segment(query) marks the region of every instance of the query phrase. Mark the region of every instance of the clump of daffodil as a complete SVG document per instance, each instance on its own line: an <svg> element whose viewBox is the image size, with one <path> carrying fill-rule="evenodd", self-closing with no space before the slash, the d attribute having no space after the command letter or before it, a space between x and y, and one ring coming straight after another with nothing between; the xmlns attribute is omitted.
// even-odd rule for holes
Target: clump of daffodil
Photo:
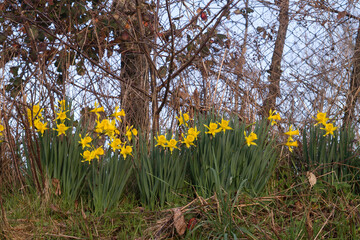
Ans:
<svg viewBox="0 0 360 240"><path fill-rule="evenodd" d="M192 135L187 135L186 139L182 133L183 140L181 143L187 144L185 145L187 146L185 147L190 148L191 145L194 146L196 145L193 143L195 139L196 138Z"/></svg>
<svg viewBox="0 0 360 240"><path fill-rule="evenodd" d="M121 122L122 122L122 121L121 117L125 117L125 111L122 109L121 111L117 111L119 110L119 107L117 106L115 107L115 111L111 116L111 117L115 117L116 119L117 120Z"/></svg>
<svg viewBox="0 0 360 240"><path fill-rule="evenodd" d="M176 118L179 122L179 126L183 125L188 126L188 123L186 123L190 120L189 113L186 113L182 114L181 110L180 113L179 117L176 117Z"/></svg>
<svg viewBox="0 0 360 240"><path fill-rule="evenodd" d="M318 112L315 119L316 119L317 123L316 122L315 126L319 124L323 124L324 127L326 125L328 120L330 119L328 118L326 118L326 113L320 112Z"/></svg>
<svg viewBox="0 0 360 240"><path fill-rule="evenodd" d="M56 120L60 120L61 123L64 123L66 119L69 119L66 114L68 111L67 109L65 112L65 100L61 100L60 102L59 100L59 107L58 105L59 111L60 112L56 112L57 118L56 117L55 122Z"/></svg>
<svg viewBox="0 0 360 240"><path fill-rule="evenodd" d="M245 130L244 132L245 138L245 139L248 146L255 145L257 145L254 141L258 139L257 135L253 132L250 133L248 137Z"/></svg>
<svg viewBox="0 0 360 240"><path fill-rule="evenodd" d="M227 121L222 118L221 123L218 122L220 130L221 131L223 131L225 133L226 130L234 130L229 126L228 125L230 120L227 120Z"/></svg>
<svg viewBox="0 0 360 240"><path fill-rule="evenodd" d="M161 146L165 148L167 143L166 134L164 135L158 135L156 139L156 137L153 138L157 141L157 144L154 146Z"/></svg>
<svg viewBox="0 0 360 240"><path fill-rule="evenodd" d="M127 146L124 144L121 149L121 152L120 152L123 156L125 160L127 156L130 155L132 156L132 146L127 145Z"/></svg>
<svg viewBox="0 0 360 240"><path fill-rule="evenodd" d="M334 135L334 133L333 133L337 128L338 127L334 127L332 123L326 123L324 128L320 128L326 131L326 134L322 136L325 136L329 134Z"/></svg>
<svg viewBox="0 0 360 240"><path fill-rule="evenodd" d="M321 124L325 127L324 128L319 128L326 131L326 133L322 136L330 135L328 134L334 135L334 131L338 128L336 127L334 127L332 123L328 123L326 122L330 119L328 118L326 118L326 113L320 112L318 112L315 119L316 119L317 123L315 125Z"/></svg>
<svg viewBox="0 0 360 240"><path fill-rule="evenodd" d="M287 143L286 141L285 146L288 146L289 147L289 151L291 152L293 151L292 147L298 147L298 142L293 140L292 136L299 135L299 130L297 129L298 130L293 130L293 126L291 125L288 132L284 132L286 133L284 134L288 136Z"/></svg>
<svg viewBox="0 0 360 240"><path fill-rule="evenodd" d="M204 124L205 127L208 128L209 131L204 133L211 134L212 134L213 137L215 137L215 134L221 132L222 129L220 128L218 128L218 124L216 123L214 123L210 122L209 126L208 126Z"/></svg>
<svg viewBox="0 0 360 240"><path fill-rule="evenodd" d="M269 117L266 119L270 120L271 126L275 124L277 124L276 120L277 121L280 121L281 119L280 114L275 112L277 111L276 110L272 111L271 108L269 112Z"/></svg>
<svg viewBox="0 0 360 240"><path fill-rule="evenodd" d="M127 126L126 129L126 134L125 134L127 137L130 143L131 139L132 141L132 136L137 136L138 132L135 128L132 127L134 126Z"/></svg>
<svg viewBox="0 0 360 240"><path fill-rule="evenodd" d="M96 122L97 124L95 130L95 132L99 134L103 134L107 135L110 139L113 139L115 135L120 133L119 131L116 127L116 122L115 120L103 119L101 122L97 120Z"/></svg>
<svg viewBox="0 0 360 240"><path fill-rule="evenodd" d="M35 105L30 109L29 107L27 110L27 115L30 126L31 127L33 126L33 122L35 123L36 120L38 120L42 119L42 113L43 109L42 107L41 109L39 104Z"/></svg>
<svg viewBox="0 0 360 240"><path fill-rule="evenodd" d="M167 141L166 147L168 147L170 149L171 155L172 153L175 148L178 149L179 149L177 146L178 141L175 140L175 139L171 139Z"/></svg>
<svg viewBox="0 0 360 240"><path fill-rule="evenodd" d="M66 114L68 111L67 109L65 112L65 100L61 100L60 102L59 100L59 107L58 105L59 111L60 112L56 112L57 117L55 120L55 121L58 120L61 122L59 123L57 122L56 126L58 127L53 130L56 130L58 132L58 136L62 135L62 134L66 135L66 130L70 128L65 125L65 120L68 119Z"/></svg>
<svg viewBox="0 0 360 240"><path fill-rule="evenodd" d="M90 136L89 137L87 133L86 135L83 139L80 133L79 135L81 139L79 142L82 146L82 150L83 149L86 147L90 147L90 144L88 143L91 143L92 139Z"/></svg>

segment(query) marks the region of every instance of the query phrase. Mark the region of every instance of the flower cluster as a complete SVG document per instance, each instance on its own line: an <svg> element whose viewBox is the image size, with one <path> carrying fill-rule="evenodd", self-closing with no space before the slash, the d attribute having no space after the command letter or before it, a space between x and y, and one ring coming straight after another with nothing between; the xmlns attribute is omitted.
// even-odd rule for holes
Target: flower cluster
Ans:
<svg viewBox="0 0 360 240"><path fill-rule="evenodd" d="M298 142L293 140L292 136L299 135L299 130L297 129L298 130L293 130L293 126L291 125L288 132L284 132L286 133L284 134L288 136L287 143L286 141L285 146L288 146L289 147L289 151L291 152L294 150L291 148L295 147L298 147Z"/></svg>
<svg viewBox="0 0 360 240"><path fill-rule="evenodd" d="M209 126L205 125L204 125L209 131L204 133L211 134L214 138L216 134L222 131L223 131L224 134L226 130L233 130L229 125L229 120L227 120L227 121L222 118L221 122L214 123L210 122Z"/></svg>
<svg viewBox="0 0 360 240"><path fill-rule="evenodd" d="M298 142L293 139L293 136L299 135L299 130L293 130L293 126L291 125L288 132L283 133L288 136L286 143L284 145L288 147L290 152L293 152L293 147L298 147ZM275 109L274 111L270 109L269 113L269 117L267 119L270 121L271 125L271 126L278 123L275 121L280 121L281 119L280 115L278 112L277 114Z"/></svg>
<svg viewBox="0 0 360 240"><path fill-rule="evenodd" d="M34 124L36 131L41 133L43 135L45 130L47 130L47 122L42 122L43 120L43 116L42 114L43 108L40 108L39 104L35 105L30 109L29 107L27 110L27 114L28 120L30 127L33 127Z"/></svg>
<svg viewBox="0 0 360 240"><path fill-rule="evenodd" d="M169 148L171 153L172 153L174 149L179 149L177 145L178 143L179 142L180 142L186 145L187 148L190 148L190 146L195 146L194 141L197 140L199 133L200 135L200 131L198 131L196 127L192 128L189 128L186 135L182 134L182 141L178 141L172 137L171 138L170 140L167 140L166 135L159 135L156 137L153 138L157 141L157 144L154 146L160 146L164 148Z"/></svg>
<svg viewBox="0 0 360 240"><path fill-rule="evenodd" d="M114 113L110 115L110 118L100 120L100 112L104 112L104 108L99 106L100 105L95 101L95 108L89 112L95 113L97 117L95 129L94 131L98 138L100 138L103 136L107 136L109 140L108 144L112 151L115 152L120 149L120 153L124 158L125 160L128 155L132 156L132 146L129 145L133 138L133 136L137 136L138 132L133 126L126 126L126 132L124 137L120 136L120 132L118 129L117 122L122 122L121 117L125 117L125 113L123 109L119 111L119 107L116 105ZM80 135L80 139L79 143L81 144L83 149L88 148L82 153L83 158L83 162L87 162L90 164L92 160L97 159L104 154L104 150L101 146L96 148L90 145L92 138L86 134L85 138ZM127 141L125 138L126 135Z"/></svg>
<svg viewBox="0 0 360 240"><path fill-rule="evenodd" d="M58 134L57 136L64 135L62 134L66 135L66 131L71 127L66 126L65 124L65 120L68 119L67 115L66 113L70 110L65 110L65 100L58 101L60 105L58 107L59 111L57 112L56 113L57 116L54 121L58 121L56 123L56 128L53 130L55 130L59 133Z"/></svg>
<svg viewBox="0 0 360 240"><path fill-rule="evenodd" d="M332 123L328 123L326 122L330 119L328 118L326 118L326 113L318 112L315 119L316 119L317 123L315 125L321 124L325 127L323 128L319 128L326 131L327 132L323 135L325 136L329 134L334 135L334 131L338 128L336 127L334 127Z"/></svg>
<svg viewBox="0 0 360 240"><path fill-rule="evenodd" d="M160 146L164 148L169 148L170 152L172 153L174 149L179 149L177 145L179 142L183 144L188 148L195 145L195 140L197 140L200 133L196 126L193 128L189 128L186 133L187 134L181 133L182 141L178 141L172 137L168 140L165 135L157 135L157 137L154 137L157 143L155 146ZM234 130L229 125L230 120L224 120L222 117L221 122L210 122L208 126L204 124L204 127L208 129L208 131L204 133L212 135L212 137L215 137L217 133L223 132L225 134L226 130ZM175 118L179 120L179 126L183 125L188 127L188 122L190 119L188 113L182 114L180 111L180 116ZM257 140L257 135L252 131L248 137L244 131L246 142L248 146L256 145L255 140Z"/></svg>
<svg viewBox="0 0 360 240"><path fill-rule="evenodd" d="M132 146L128 144L132 141L134 136L137 136L138 132L133 126L127 126L125 135L122 138L118 129L117 122L122 122L122 117L126 117L124 110L119 110L118 106L116 107L114 112L109 118L100 120L100 113L104 112L104 108L99 106L99 104L95 101L95 108L90 111L96 114L97 118L96 121L96 125L93 133L88 133L84 136L79 134L80 139L78 142L84 151L80 154L83 158L82 162L87 162L90 164L92 160L101 158L99 157L105 154L104 146L96 146L96 143L92 144L94 136L100 139L103 136L108 137L109 147L114 152L118 150L125 160L127 156L132 155ZM43 110L38 103L32 107L27 109L27 117L30 127L34 127L43 137L44 132L48 129L46 121L44 123ZM71 126L66 126L66 120L70 120L68 116L69 110L66 109L66 104L65 100L60 100L58 106L56 106L57 111L55 112L56 116L54 125L57 127L52 129L58 132L57 136L66 135L67 130L71 128ZM0 135L2 137L3 125L0 125Z"/></svg>
<svg viewBox="0 0 360 240"><path fill-rule="evenodd" d="M97 148L92 150L92 151L87 150L82 153L84 154L80 154L83 156L84 160L82 162L88 161L89 165L94 158L98 159L99 161L99 157L104 154L104 151L102 147L101 146Z"/></svg>

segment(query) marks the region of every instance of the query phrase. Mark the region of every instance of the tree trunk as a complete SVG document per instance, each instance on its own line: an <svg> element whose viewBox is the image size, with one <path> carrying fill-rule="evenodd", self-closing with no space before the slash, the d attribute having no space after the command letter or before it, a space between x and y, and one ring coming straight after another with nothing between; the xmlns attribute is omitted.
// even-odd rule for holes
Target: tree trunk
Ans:
<svg viewBox="0 0 360 240"><path fill-rule="evenodd" d="M352 61L352 70L351 74L350 79L349 89L344 110L343 125L344 126L352 122L354 115L354 108L357 100L359 96L360 88L360 21L359 23L358 31L357 33L355 46L354 53Z"/></svg>
<svg viewBox="0 0 360 240"><path fill-rule="evenodd" d="M289 22L289 0L282 0L278 2L280 7L279 22L279 27L276 40L270 68L269 85L269 92L263 104L263 110L262 115L266 117L270 109L274 109L276 104L276 100L280 95L280 88L281 66L281 62L283 54L283 51L285 43L286 35Z"/></svg>
<svg viewBox="0 0 360 240"><path fill-rule="evenodd" d="M131 85L135 86L147 92L149 88L149 69L146 57L139 51L138 53L132 52L126 53L122 53L121 60L121 78L125 79L127 83L121 83L121 99L122 107L125 111L126 115L126 121L130 124L140 128L144 131L147 131L149 126L149 101L144 95L140 93L136 90L131 87Z"/></svg>
<svg viewBox="0 0 360 240"><path fill-rule="evenodd" d="M114 4L115 9L120 12L120 16L125 20L131 23L129 29L124 29L123 32L119 32L120 36L122 34L129 36L122 45L121 50L121 78L126 81L121 82L121 106L124 110L126 114L125 118L127 123L135 127L140 128L144 131L148 131L149 127L149 99L134 88L142 89L145 92L149 92L149 65L143 47L145 46L139 45L145 39L142 18L142 14L145 14L146 9L142 9L141 5L145 0L130 1L124 0L117 0Z"/></svg>

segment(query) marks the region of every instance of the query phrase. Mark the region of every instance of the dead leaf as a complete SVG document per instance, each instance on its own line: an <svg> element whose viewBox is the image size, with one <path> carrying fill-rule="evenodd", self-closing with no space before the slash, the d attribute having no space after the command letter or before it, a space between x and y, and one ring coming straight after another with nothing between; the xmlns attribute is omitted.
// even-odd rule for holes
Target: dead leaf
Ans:
<svg viewBox="0 0 360 240"><path fill-rule="evenodd" d="M345 11L341 11L343 12L339 12L337 16L338 21L339 20L344 17L346 16L347 12Z"/></svg>
<svg viewBox="0 0 360 240"><path fill-rule="evenodd" d="M311 172L307 172L307 174L306 174L311 187L312 187L316 184L317 180L316 176Z"/></svg>
<svg viewBox="0 0 360 240"><path fill-rule="evenodd" d="M187 225L186 225L184 217L180 209L181 208L176 208L174 209L173 210L174 214L173 219L175 228L178 234L181 236L185 233Z"/></svg>
<svg viewBox="0 0 360 240"><path fill-rule="evenodd" d="M56 206L52 204L50 204L50 208L55 212L61 212L61 210Z"/></svg>
<svg viewBox="0 0 360 240"><path fill-rule="evenodd" d="M54 178L53 177L52 182L53 187L54 187L56 188L55 193L55 195L59 196L60 194L61 196L61 190L60 183L59 179Z"/></svg>
<svg viewBox="0 0 360 240"><path fill-rule="evenodd" d="M234 14L238 15L243 13L242 12L240 9L238 9L234 11Z"/></svg>

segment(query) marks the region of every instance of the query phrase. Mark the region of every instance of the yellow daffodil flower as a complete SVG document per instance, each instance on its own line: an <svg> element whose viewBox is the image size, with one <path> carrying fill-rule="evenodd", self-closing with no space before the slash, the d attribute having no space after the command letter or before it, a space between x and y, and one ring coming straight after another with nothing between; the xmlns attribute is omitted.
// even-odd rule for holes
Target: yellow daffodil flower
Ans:
<svg viewBox="0 0 360 240"><path fill-rule="evenodd" d="M161 146L165 148L166 146L167 140L165 136L166 135L160 135L160 136L158 135L157 139L155 136L154 138L157 142L158 143L154 146Z"/></svg>
<svg viewBox="0 0 360 240"><path fill-rule="evenodd" d="M324 124L322 125L326 126L327 122L329 119L330 118L326 118L326 113L318 112L316 118L315 118L317 122L315 125L315 126L319 124Z"/></svg>
<svg viewBox="0 0 360 240"><path fill-rule="evenodd" d="M123 109L120 111L118 111L119 107L117 105L115 108L115 111L111 116L116 118L118 121L122 122L121 118L119 117L125 117L125 111Z"/></svg>
<svg viewBox="0 0 360 240"><path fill-rule="evenodd" d="M27 112L28 120L31 128L33 125L32 126L34 120L34 123L36 119L40 119L42 118L42 114L41 113L43 110L43 108L40 108L39 104L32 106L32 111L31 109L27 109Z"/></svg>
<svg viewBox="0 0 360 240"><path fill-rule="evenodd" d="M110 143L109 144L113 151L114 153L117 149L121 149L121 145L122 143L120 139L118 138L114 138L116 139L112 139L114 140Z"/></svg>
<svg viewBox="0 0 360 240"><path fill-rule="evenodd" d="M276 115L276 110L272 111L271 108L269 112L269 117L266 119L270 120L271 124L271 126L275 124L277 124L276 120L277 122L277 120L280 121L281 119L280 115L278 112Z"/></svg>
<svg viewBox="0 0 360 240"><path fill-rule="evenodd" d="M167 143L166 147L170 148L171 153L172 155L172 153L175 148L178 149L180 149L175 145L177 145L177 141L174 139L170 139L172 140L167 141Z"/></svg>
<svg viewBox="0 0 360 240"><path fill-rule="evenodd" d="M93 140L92 139L91 137L87 135L86 135L83 139L80 133L79 135L81 139L79 142L82 146L82 150L83 149L86 147L90 147L89 143Z"/></svg>
<svg viewBox="0 0 360 240"><path fill-rule="evenodd" d="M93 158L94 160L95 156L95 155L93 151L91 152L88 150L87 150L82 153L84 154L81 154L84 159L84 160L81 161L83 162L88 161L89 165L91 162Z"/></svg>
<svg viewBox="0 0 360 240"><path fill-rule="evenodd" d="M257 144L253 142L258 139L256 134L253 132L250 133L248 137L246 133L244 130L245 139L248 146L253 145L257 145Z"/></svg>
<svg viewBox="0 0 360 240"><path fill-rule="evenodd" d="M293 126L291 125L288 132L285 132L286 135L290 136L290 137L295 135L299 135L299 130L297 129L298 130L293 130Z"/></svg>
<svg viewBox="0 0 360 240"><path fill-rule="evenodd" d="M99 105L96 101L94 105L96 107L92 110L89 112L93 112L97 115L98 121L100 117L99 111L100 112L104 112L104 108L102 107L98 107Z"/></svg>
<svg viewBox="0 0 360 240"><path fill-rule="evenodd" d="M138 134L138 133L137 129L133 128L132 130L132 134L135 136L139 135Z"/></svg>
<svg viewBox="0 0 360 240"><path fill-rule="evenodd" d="M196 138L192 135L188 135L185 139L183 133L182 135L184 139L182 142L183 143L185 143L187 148L191 148L190 147L192 144L194 147L194 143L193 143L195 139Z"/></svg>
<svg viewBox="0 0 360 240"><path fill-rule="evenodd" d="M115 120L111 120L111 121L107 119L104 120L106 120L104 126L104 130L105 134L111 138L113 138L115 134L119 134L120 133L118 129L117 131L116 125L116 121Z"/></svg>
<svg viewBox="0 0 360 240"><path fill-rule="evenodd" d="M101 121L101 122L97 120L96 121L97 124L95 128L95 132L99 134L102 133L103 133L104 129L104 124L105 122L103 121L107 119L105 119Z"/></svg>
<svg viewBox="0 0 360 240"><path fill-rule="evenodd" d="M136 136L138 132L137 131L136 129L133 129L133 126L127 126L126 129L126 134L125 134L127 137L129 141L129 143L132 139L133 134L135 136Z"/></svg>
<svg viewBox="0 0 360 240"><path fill-rule="evenodd" d="M175 118L179 121L179 126L183 125L188 126L188 123L187 123L190 119L189 115L188 114L188 113L181 114L183 113L180 111L180 116Z"/></svg>
<svg viewBox="0 0 360 240"><path fill-rule="evenodd" d="M209 126L205 125L204 126L209 129L209 131L204 133L212 134L213 136L214 138L215 136L215 134L221 132L221 128L218 129L218 127L217 129L218 125L219 124L215 123L210 122Z"/></svg>
<svg viewBox="0 0 360 240"><path fill-rule="evenodd" d="M334 133L333 133L337 128L338 127L334 127L332 123L327 123L326 125L325 123L325 128L319 128L325 130L326 130L326 134L322 136L325 136L329 134L334 135Z"/></svg>
<svg viewBox="0 0 360 240"><path fill-rule="evenodd" d="M58 115L56 119L54 120L60 120L62 124L63 122L64 124L65 119L71 120L68 118L67 117L66 112L68 112L68 110L66 111L62 111L55 113Z"/></svg>
<svg viewBox="0 0 360 240"><path fill-rule="evenodd" d="M67 131L70 127L65 126L65 124L61 123L62 124L57 124L57 128L55 129L58 133L57 137L58 136L59 136L63 134L66 135L66 129Z"/></svg>
<svg viewBox="0 0 360 240"><path fill-rule="evenodd" d="M234 130L229 126L228 125L230 120L227 121L222 118L221 123L218 122L219 126L220 129L225 133L226 130Z"/></svg>
<svg viewBox="0 0 360 240"><path fill-rule="evenodd" d="M131 155L132 157L132 147L130 146L125 146L125 143L121 149L121 152L120 152L123 156L125 160L127 156L127 155Z"/></svg>
<svg viewBox="0 0 360 240"><path fill-rule="evenodd" d="M101 146L99 147L94 150L95 154L95 156L98 160L100 155L104 155L104 151L102 147Z"/></svg>
<svg viewBox="0 0 360 240"><path fill-rule="evenodd" d="M43 135L44 131L48 129L46 126L47 125L47 121L46 123L42 123L40 120L41 119L36 120L34 123L35 127L37 130L37 132L40 132L43 137Z"/></svg>
<svg viewBox="0 0 360 240"><path fill-rule="evenodd" d="M116 125L116 121L115 120L103 119L101 122L97 121L96 120L97 126L96 124L95 132L99 134L104 133L111 138L113 138L115 134L119 134L120 133L118 129L117 131Z"/></svg>
<svg viewBox="0 0 360 240"><path fill-rule="evenodd" d="M289 151L292 152L293 152L292 146L293 147L298 147L298 142L296 141L292 141L294 140L290 137L289 137L285 145L286 146L290 147L289 148Z"/></svg>
<svg viewBox="0 0 360 240"><path fill-rule="evenodd" d="M197 140L197 137L200 133L200 131L197 131L196 125L194 128L189 128L188 133L188 135L190 135L194 136L195 140Z"/></svg>
<svg viewBox="0 0 360 240"><path fill-rule="evenodd" d="M59 102L59 106L57 107L61 110L59 111L64 111L65 109L65 99L58 101Z"/></svg>
<svg viewBox="0 0 360 240"><path fill-rule="evenodd" d="M0 125L0 136L3 136L3 133L2 132L4 131L4 127L1 123Z"/></svg>

